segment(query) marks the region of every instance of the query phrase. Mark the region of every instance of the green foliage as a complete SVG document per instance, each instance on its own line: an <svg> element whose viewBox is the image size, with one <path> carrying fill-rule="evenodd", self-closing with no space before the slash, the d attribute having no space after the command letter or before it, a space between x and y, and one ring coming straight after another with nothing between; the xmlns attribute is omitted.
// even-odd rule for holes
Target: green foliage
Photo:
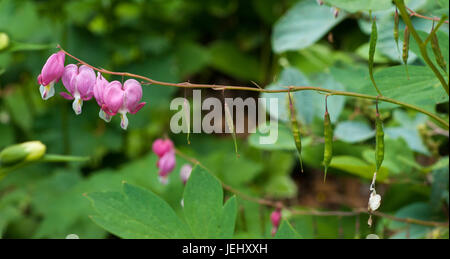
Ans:
<svg viewBox="0 0 450 259"><path fill-rule="evenodd" d="M189 1L185 0L141 1L104 0L36 1L0 0L0 151L11 145L33 140L41 141L53 157L11 171L0 180L0 238L63 238L72 233L84 238L160 238L272 238L270 215L274 208L247 199L281 201L293 210L338 211L366 208L368 186L375 170L375 100L336 95L328 95L328 108L333 129L333 156L328 171L327 182L323 183L324 126L324 92L312 90L292 92L301 137L304 174L299 174L299 163L291 131L287 93L257 93L259 87L271 90L286 90L290 86L307 86L374 96L379 95L372 84L368 70L371 28L369 12L375 17L378 35L373 60L374 80L383 96L415 106L448 122L448 95L422 55L420 47L411 35L407 77L394 37L394 6L391 0L324 0L322 7L314 0ZM267 118L278 119L278 125L255 125L257 131L234 135L239 156L235 156L232 134L217 135L191 134L187 145L185 134L172 134L169 125L171 114L169 103L174 97L192 96L191 90L153 85L143 85L143 99L148 103L137 115L130 115L129 131L121 131L116 117L108 124L98 118L99 107L94 100L85 102L82 116L74 116L68 102L58 96L64 89L61 82L57 83L55 97L44 102L40 96L36 79L46 59L56 51L56 44L90 64L114 71L126 71L162 81L252 86L256 91L223 91L202 90L202 98L214 97L277 98L278 113L268 109ZM380 212L397 217L440 222L449 221L444 211L449 207L448 166L448 131L422 113L397 105L380 101L379 108L385 131L385 156L377 178L377 191L382 197ZM364 227L368 215L338 217L334 216L298 215L283 209L283 218L274 238L363 238L371 232L383 238L448 238L448 228L407 224L377 216L371 229ZM165 135L172 139L182 155L176 155L177 164L166 186L158 181L157 157L151 153L151 142ZM448 0L408 0L405 5L418 13L431 17L448 15ZM435 34L445 61L449 63L448 25L444 24ZM430 34L432 21L416 17L409 17L419 36L424 40ZM267 136L267 126L279 130L276 143L264 145L259 142L261 136ZM187 163L195 167L187 184L183 185L179 175L180 168ZM430 42L426 53L447 82L449 71L443 71L437 63ZM399 45L402 45L405 22L399 18ZM71 162L56 158L91 157L88 161ZM104 74L108 80L127 80L119 76ZM334 7L341 9L338 18L332 17ZM193 158L202 164L197 165L187 157ZM66 56L66 64L75 62Z"/></svg>

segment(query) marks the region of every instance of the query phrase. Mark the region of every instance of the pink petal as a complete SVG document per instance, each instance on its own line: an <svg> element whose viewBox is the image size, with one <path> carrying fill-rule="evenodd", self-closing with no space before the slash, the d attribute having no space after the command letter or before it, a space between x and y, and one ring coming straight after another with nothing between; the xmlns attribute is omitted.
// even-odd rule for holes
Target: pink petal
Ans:
<svg viewBox="0 0 450 259"><path fill-rule="evenodd" d="M51 55L47 60L43 67L41 72L42 78L42 84L44 85L48 85L51 81L57 82L61 77L64 71L64 64L65 54L61 51L59 52Z"/></svg>
<svg viewBox="0 0 450 259"><path fill-rule="evenodd" d="M104 101L106 106L111 113L117 113L120 108L122 107L123 101L124 92L121 88L121 83L117 81L112 81L114 82L109 83L106 90L104 97Z"/></svg>
<svg viewBox="0 0 450 259"><path fill-rule="evenodd" d="M74 94L74 85L72 84L72 80L77 74L78 76L78 67L74 64L70 64L65 67L64 72L62 76L62 82L65 88L72 94Z"/></svg>
<svg viewBox="0 0 450 259"><path fill-rule="evenodd" d="M142 97L142 89L141 84L137 81L133 79L128 79L124 84L124 89L126 98L125 99L125 103L126 107L130 112L135 113L138 111L136 109ZM140 109L144 105L141 105Z"/></svg>
<svg viewBox="0 0 450 259"><path fill-rule="evenodd" d="M93 94L93 88L96 81L96 78L95 73L93 69L84 65L82 65L79 69L79 74L78 74L75 86L83 100L88 100L92 98Z"/></svg>
<svg viewBox="0 0 450 259"><path fill-rule="evenodd" d="M60 92L60 95L64 98L68 100L73 100L74 98L69 94L65 92Z"/></svg>
<svg viewBox="0 0 450 259"><path fill-rule="evenodd" d="M97 75L96 82L93 89L93 93L96 100L99 106L101 106L104 104L103 97L107 84L108 86L108 81L102 76L100 72L98 72Z"/></svg>
<svg viewBox="0 0 450 259"><path fill-rule="evenodd" d="M134 111L130 111L131 114L134 114L138 112L141 108L145 106L146 102L141 102L143 103L140 103L136 106Z"/></svg>

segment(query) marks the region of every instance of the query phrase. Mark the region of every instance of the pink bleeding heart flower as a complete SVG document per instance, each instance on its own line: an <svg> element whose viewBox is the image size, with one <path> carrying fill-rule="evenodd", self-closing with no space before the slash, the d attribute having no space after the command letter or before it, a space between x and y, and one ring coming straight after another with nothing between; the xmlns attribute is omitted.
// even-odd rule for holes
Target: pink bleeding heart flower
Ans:
<svg viewBox="0 0 450 259"><path fill-rule="evenodd" d="M186 184L191 174L192 170L192 166L190 164L186 164L182 166L180 170L180 177L184 185L185 184Z"/></svg>
<svg viewBox="0 0 450 259"><path fill-rule="evenodd" d="M60 95L66 99L71 100L75 99L72 106L74 111L77 115L81 114L82 110L83 101L90 100L93 96L93 88L96 81L95 73L93 69L85 65L78 67L74 64L70 64L65 67L62 79L63 84L67 90L70 94L61 91Z"/></svg>
<svg viewBox="0 0 450 259"><path fill-rule="evenodd" d="M105 112L102 108L102 107L106 105L104 98L107 87L109 83L101 74L102 73L98 72L96 82L94 85L93 92L95 98L97 102L100 107L99 116L102 119L106 122L110 122L111 120L111 116Z"/></svg>
<svg viewBox="0 0 450 259"><path fill-rule="evenodd" d="M53 96L55 92L54 88L54 84L58 82L63 74L64 70L65 54L63 51L56 52L58 53L53 54L48 58L41 71L37 79L40 86L40 91L42 99L46 100Z"/></svg>
<svg viewBox="0 0 450 259"><path fill-rule="evenodd" d="M152 147L153 152L159 157L161 157L166 153L172 150L174 150L174 146L172 141L169 139L158 139L154 141Z"/></svg>
<svg viewBox="0 0 450 259"><path fill-rule="evenodd" d="M272 236L274 236L275 235L277 231L282 218L281 209L277 208L276 210L271 213L270 217L272 225Z"/></svg>
<svg viewBox="0 0 450 259"><path fill-rule="evenodd" d="M140 110L146 103L144 102L140 102L142 97L142 89L141 84L137 81L133 79L129 79L124 83L123 88L121 83L117 81L113 81L108 84L106 88L107 88L103 96L104 104L102 108L108 115L113 116L119 112L121 119L121 127L126 130L128 125L128 120L126 114L129 113L134 114Z"/></svg>
<svg viewBox="0 0 450 259"><path fill-rule="evenodd" d="M175 167L176 162L175 153L174 151L169 151L158 160L157 165L159 169L158 175L161 183L166 184L168 183L168 175L172 172Z"/></svg>

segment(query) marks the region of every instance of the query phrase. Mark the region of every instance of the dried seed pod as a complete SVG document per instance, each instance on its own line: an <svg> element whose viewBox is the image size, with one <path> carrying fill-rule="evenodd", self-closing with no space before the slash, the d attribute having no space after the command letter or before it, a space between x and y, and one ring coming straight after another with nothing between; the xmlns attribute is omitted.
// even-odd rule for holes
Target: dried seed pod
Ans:
<svg viewBox="0 0 450 259"><path fill-rule="evenodd" d="M409 49L410 33L408 26L406 26L404 32L403 47L402 52L402 58L405 65L405 67L408 78L409 80L409 75L407 65L408 57L409 53Z"/></svg>
<svg viewBox="0 0 450 259"><path fill-rule="evenodd" d="M292 99L291 94L292 93L288 92L289 104L290 115L291 119L291 123L292 131L297 151L297 155L298 155L301 167L301 171L303 174L303 166L301 154L302 146L298 121L297 122L296 115L295 108L294 108Z"/></svg>
<svg viewBox="0 0 450 259"><path fill-rule="evenodd" d="M376 109L376 123L375 121L376 129L376 148L375 152L376 170L378 172L380 168L384 158L384 132L381 118L378 109L378 100L377 98Z"/></svg>
<svg viewBox="0 0 450 259"><path fill-rule="evenodd" d="M369 72L370 78L378 94L381 95L381 93L377 86L374 78L373 71L374 58L376 47L378 35L377 29L376 20L374 17L372 20L372 28L370 40L369 57Z"/></svg>
<svg viewBox="0 0 450 259"><path fill-rule="evenodd" d="M326 179L327 171L329 166L332 159L333 141L333 131L327 107L327 96L326 95L325 100L325 106L324 127L324 144L325 142L324 151L324 158L323 162L324 168L324 182Z"/></svg>

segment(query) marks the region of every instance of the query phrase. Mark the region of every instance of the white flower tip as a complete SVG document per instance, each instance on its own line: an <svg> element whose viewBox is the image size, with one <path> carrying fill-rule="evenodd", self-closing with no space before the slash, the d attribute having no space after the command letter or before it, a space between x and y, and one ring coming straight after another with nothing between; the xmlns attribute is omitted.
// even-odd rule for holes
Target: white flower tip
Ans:
<svg viewBox="0 0 450 259"><path fill-rule="evenodd" d="M83 100L79 98L75 98L74 103L73 101L72 107L76 115L80 115L82 112L82 110Z"/></svg>
<svg viewBox="0 0 450 259"><path fill-rule="evenodd" d="M120 124L122 129L126 130L128 126L128 119L126 115L126 113L122 113L120 114L121 120L121 124Z"/></svg>
<svg viewBox="0 0 450 259"><path fill-rule="evenodd" d="M167 176L162 177L160 176L159 175L159 180L161 184L166 185L168 184L169 180Z"/></svg>
<svg viewBox="0 0 450 259"><path fill-rule="evenodd" d="M55 92L53 85L53 83L50 84L46 86L40 85L40 93L43 100L47 100L53 96L54 96Z"/></svg>
<svg viewBox="0 0 450 259"><path fill-rule="evenodd" d="M105 122L109 123L111 120L111 116L106 113L101 109L100 109L99 113L99 117L105 121Z"/></svg>

